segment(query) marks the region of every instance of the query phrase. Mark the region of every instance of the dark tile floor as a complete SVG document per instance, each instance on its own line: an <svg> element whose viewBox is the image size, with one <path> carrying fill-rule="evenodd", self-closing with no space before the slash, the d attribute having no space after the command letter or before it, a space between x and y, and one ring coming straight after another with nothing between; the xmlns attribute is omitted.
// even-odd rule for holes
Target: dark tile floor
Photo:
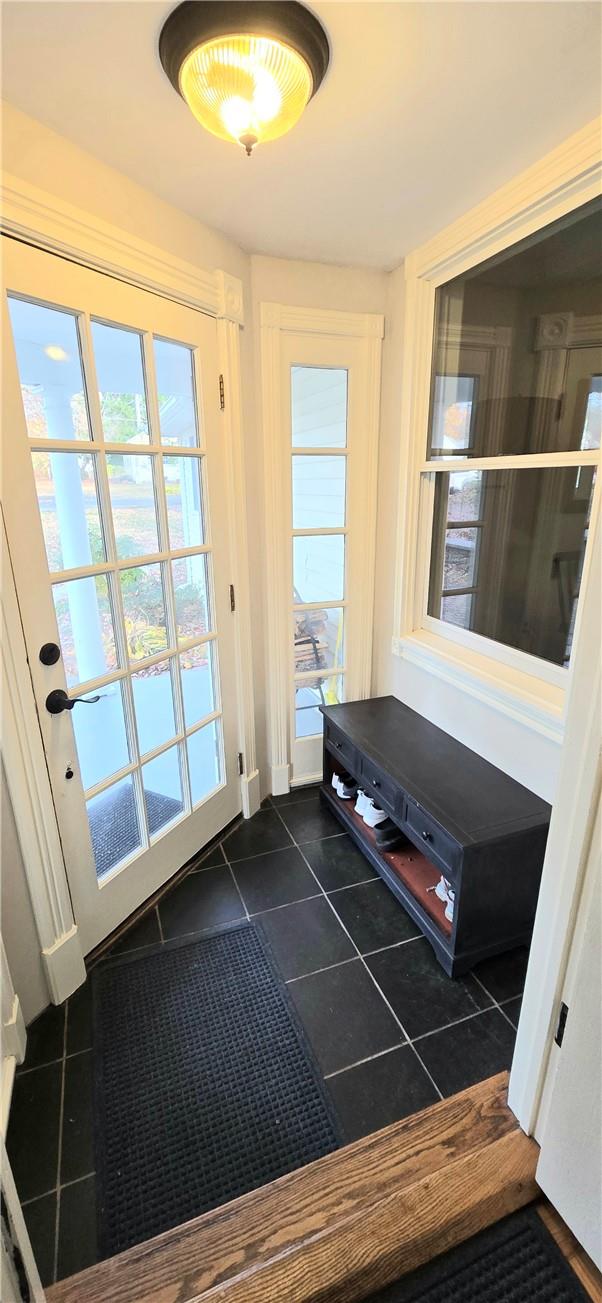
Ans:
<svg viewBox="0 0 602 1303"><path fill-rule="evenodd" d="M147 914L124 931L106 953L127 953L249 916L263 924L332 1095L346 1141L352 1141L510 1066L528 955L524 949L482 963L469 976L453 981L444 974L430 947L330 813L322 808L315 788L268 800L252 820L240 822L188 869ZM63 1007L48 1009L28 1030L27 1059L16 1076L7 1148L44 1284L60 1279L96 1261L90 986L87 982Z"/></svg>

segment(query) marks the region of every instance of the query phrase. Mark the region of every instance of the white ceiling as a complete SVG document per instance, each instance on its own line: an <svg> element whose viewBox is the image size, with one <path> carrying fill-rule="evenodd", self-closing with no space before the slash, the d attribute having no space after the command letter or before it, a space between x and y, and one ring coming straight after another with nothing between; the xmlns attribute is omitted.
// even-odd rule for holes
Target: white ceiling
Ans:
<svg viewBox="0 0 602 1303"><path fill-rule="evenodd" d="M600 6L585 0L423 2L317 3L312 6L328 30L332 48L332 64L323 86L290 136L260 147L249 160L234 146L210 136L198 126L163 74L157 55L158 34L171 4L160 2L9 0L3 6L3 97L174 205L228 235L248 251L341 264L392 267L408 252L600 112Z"/></svg>

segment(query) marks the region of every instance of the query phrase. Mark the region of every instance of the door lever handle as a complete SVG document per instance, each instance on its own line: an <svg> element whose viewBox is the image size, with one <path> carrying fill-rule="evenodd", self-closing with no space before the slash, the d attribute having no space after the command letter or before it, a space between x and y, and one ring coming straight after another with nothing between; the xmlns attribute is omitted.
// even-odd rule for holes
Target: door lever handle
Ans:
<svg viewBox="0 0 602 1303"><path fill-rule="evenodd" d="M96 704L105 694L98 694L91 697L86 697L82 696L70 698L64 690L60 689L56 689L49 693L45 701L46 709L52 714L59 714L66 710L72 710L75 704L79 702L86 704Z"/></svg>

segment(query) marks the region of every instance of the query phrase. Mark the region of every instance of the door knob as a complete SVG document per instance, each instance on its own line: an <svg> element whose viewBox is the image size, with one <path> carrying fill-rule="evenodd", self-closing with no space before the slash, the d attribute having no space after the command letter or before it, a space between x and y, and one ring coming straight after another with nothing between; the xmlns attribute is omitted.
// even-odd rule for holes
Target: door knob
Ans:
<svg viewBox="0 0 602 1303"><path fill-rule="evenodd" d="M99 701L104 694L98 694L88 698L83 696L70 698L64 690L60 689L56 689L49 693L45 703L47 710L52 714L59 714L66 710L72 710L75 704L79 702L86 704L94 704Z"/></svg>
<svg viewBox="0 0 602 1303"><path fill-rule="evenodd" d="M50 642L42 645L39 654L39 658L42 664L49 666L56 664L60 658L61 653L59 646L55 643Z"/></svg>

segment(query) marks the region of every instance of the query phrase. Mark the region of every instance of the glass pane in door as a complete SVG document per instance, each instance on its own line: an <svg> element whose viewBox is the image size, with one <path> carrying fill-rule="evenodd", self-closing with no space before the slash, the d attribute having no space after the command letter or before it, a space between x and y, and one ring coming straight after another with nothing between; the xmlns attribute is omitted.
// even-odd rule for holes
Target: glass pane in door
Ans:
<svg viewBox="0 0 602 1303"><path fill-rule="evenodd" d="M66 452L32 452L32 459L38 503L50 571L77 569L104 561L107 557L100 516L97 491L96 455Z"/></svg>
<svg viewBox="0 0 602 1303"><path fill-rule="evenodd" d="M138 808L132 775L128 775L87 801L87 811L96 867L97 878L101 879L121 862L142 848Z"/></svg>
<svg viewBox="0 0 602 1303"><path fill-rule="evenodd" d="M103 432L106 441L132 444L149 442L149 435L141 339L137 332L94 321L91 325Z"/></svg>
<svg viewBox="0 0 602 1303"><path fill-rule="evenodd" d="M112 605L107 574L102 574L53 584L53 594L61 651L68 687L72 688L82 683L102 676L117 666L117 656Z"/></svg>
<svg viewBox="0 0 602 1303"><path fill-rule="evenodd" d="M91 437L84 385L77 319L74 314L10 296L8 300L28 436L36 439L87 440Z"/></svg>
<svg viewBox="0 0 602 1303"><path fill-rule="evenodd" d="M106 459L113 525L117 555L121 559L159 553L159 544L154 473L155 458L138 454L127 455L107 454Z"/></svg>

